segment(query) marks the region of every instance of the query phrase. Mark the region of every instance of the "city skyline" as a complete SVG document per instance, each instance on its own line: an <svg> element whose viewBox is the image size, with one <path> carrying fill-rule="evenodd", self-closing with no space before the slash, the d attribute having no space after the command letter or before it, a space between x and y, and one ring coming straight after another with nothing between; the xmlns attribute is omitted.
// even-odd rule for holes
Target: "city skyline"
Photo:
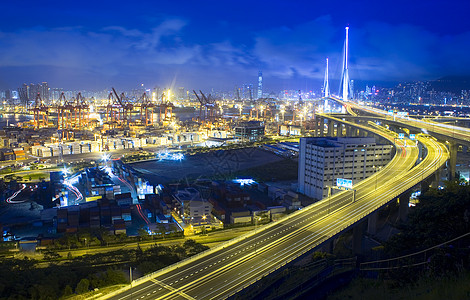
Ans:
<svg viewBox="0 0 470 300"><path fill-rule="evenodd" d="M340 80L344 27L350 25L350 78L356 82L365 81L376 83L435 79L448 75L469 75L470 59L466 53L470 50L470 21L464 16L470 4L457 2L443 6L436 1L413 3L398 2L389 7L369 1L361 1L360 5L339 1L320 4L280 1L268 4L243 1L218 3L214 1L167 3L153 3L139 2L124 6L116 6L109 2L92 3L86 0L81 6L72 9L65 3L50 1L41 4L31 1L4 4L0 42L3 52L0 62L0 89L18 87L24 83L48 81L49 85L69 89L100 89L111 86L118 86L122 89L130 89L142 83L149 87L158 85L194 87L204 89L217 88L229 90L247 83L256 84L259 70L263 72L263 91L290 89L319 89L322 85L325 68L325 58L329 56L332 93L336 92L335 80Z"/></svg>

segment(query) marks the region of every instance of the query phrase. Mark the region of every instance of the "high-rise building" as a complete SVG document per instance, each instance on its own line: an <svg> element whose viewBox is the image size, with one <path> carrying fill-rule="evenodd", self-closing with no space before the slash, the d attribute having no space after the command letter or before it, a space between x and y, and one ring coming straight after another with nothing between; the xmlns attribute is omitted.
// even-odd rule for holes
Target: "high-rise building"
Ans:
<svg viewBox="0 0 470 300"><path fill-rule="evenodd" d="M29 96L29 86L25 83L20 87L18 89L19 95L21 103L25 104L24 105L28 104Z"/></svg>
<svg viewBox="0 0 470 300"><path fill-rule="evenodd" d="M50 89L47 82L42 82L42 84L36 84L30 83L28 86L25 82L18 90L20 99L23 104L28 105L34 103L38 94L39 94L41 98L45 103L49 103L50 97Z"/></svg>
<svg viewBox="0 0 470 300"><path fill-rule="evenodd" d="M263 81L262 83L263 79L262 73L263 72L259 71L258 76L258 86L257 97L258 99L263 98Z"/></svg>
<svg viewBox="0 0 470 300"><path fill-rule="evenodd" d="M184 87L178 87L177 92L177 99L180 100L184 100L186 97L186 92Z"/></svg>
<svg viewBox="0 0 470 300"><path fill-rule="evenodd" d="M20 98L19 95L18 91L12 90L11 93L11 100L12 100L14 104L20 104L18 103Z"/></svg>
<svg viewBox="0 0 470 300"><path fill-rule="evenodd" d="M243 100L253 100L253 84L243 84L241 92L241 95L240 95Z"/></svg>
<svg viewBox="0 0 470 300"><path fill-rule="evenodd" d="M354 184L368 177L386 165L392 158L393 145L382 145L376 144L375 138L368 138L358 137L350 138L328 137L300 138L299 156L298 179L299 192L316 199L322 199L328 195L328 187L334 187L338 178L351 180Z"/></svg>
<svg viewBox="0 0 470 300"><path fill-rule="evenodd" d="M50 97L50 89L47 82L42 82L42 84L38 85L39 87L39 91L41 98L45 103L49 103Z"/></svg>
<svg viewBox="0 0 470 300"><path fill-rule="evenodd" d="M63 91L63 89L61 88L53 88L50 92L50 97L53 103L55 103L59 100L60 96Z"/></svg>

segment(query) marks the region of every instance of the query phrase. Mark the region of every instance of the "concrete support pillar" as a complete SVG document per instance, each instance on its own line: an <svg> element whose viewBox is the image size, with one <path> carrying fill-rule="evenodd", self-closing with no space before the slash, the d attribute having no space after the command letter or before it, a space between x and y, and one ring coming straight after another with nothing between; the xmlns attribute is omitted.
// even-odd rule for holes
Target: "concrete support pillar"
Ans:
<svg viewBox="0 0 470 300"><path fill-rule="evenodd" d="M337 126L337 137L341 137L345 136L343 134L343 130L344 124L340 123L338 123Z"/></svg>
<svg viewBox="0 0 470 300"><path fill-rule="evenodd" d="M421 192L422 194L426 193L429 189L430 188L437 188L439 183L440 178L441 170L439 169L428 178L426 179L421 182Z"/></svg>
<svg viewBox="0 0 470 300"><path fill-rule="evenodd" d="M354 254L358 255L362 254L362 241L364 234L364 224L366 224L362 221L355 225L353 229L352 249Z"/></svg>
<svg viewBox="0 0 470 300"><path fill-rule="evenodd" d="M430 184L429 180L423 180L421 183L421 194L423 194L427 192L429 190Z"/></svg>
<svg viewBox="0 0 470 300"><path fill-rule="evenodd" d="M320 137L324 136L324 118L319 118L319 129L318 136Z"/></svg>
<svg viewBox="0 0 470 300"><path fill-rule="evenodd" d="M335 122L332 120L328 120L328 135L329 137L333 137L334 135L334 126Z"/></svg>
<svg viewBox="0 0 470 300"><path fill-rule="evenodd" d="M378 232L377 231L378 212L379 211L375 211L368 216L367 233L373 235L374 235Z"/></svg>
<svg viewBox="0 0 470 300"><path fill-rule="evenodd" d="M441 169L440 169L433 173L433 174L430 178L430 186L433 188L438 188L440 179Z"/></svg>
<svg viewBox="0 0 470 300"><path fill-rule="evenodd" d="M359 130L359 137L364 137L364 130L360 129Z"/></svg>
<svg viewBox="0 0 470 300"><path fill-rule="evenodd" d="M319 136L318 135L318 126L319 128L318 123L319 122L318 118L315 118L314 120L313 135L315 137Z"/></svg>
<svg viewBox="0 0 470 300"><path fill-rule="evenodd" d="M409 200L411 196L411 192L409 191L407 191L405 192L399 196L399 217L401 221L406 221L409 207Z"/></svg>
<svg viewBox="0 0 470 300"><path fill-rule="evenodd" d="M448 163L448 180L452 180L455 179L456 171L457 154L458 144L454 142L452 142L448 144L448 145L450 157Z"/></svg>

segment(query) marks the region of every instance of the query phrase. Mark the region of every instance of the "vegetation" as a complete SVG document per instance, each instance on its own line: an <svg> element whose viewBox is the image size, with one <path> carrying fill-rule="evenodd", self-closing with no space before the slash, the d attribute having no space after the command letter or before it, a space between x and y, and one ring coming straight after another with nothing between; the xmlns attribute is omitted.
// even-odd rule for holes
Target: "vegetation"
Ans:
<svg viewBox="0 0 470 300"><path fill-rule="evenodd" d="M56 261L58 254L53 251L48 251L45 256L45 261L41 261L27 258L21 259L0 259L0 299L55 299L64 298L74 294L83 294L95 289L100 289L106 286L129 283L129 268L133 268L134 278L152 272L205 250L209 248L190 240L186 240L182 245L165 246L155 245L148 249L119 250L105 253L84 255L76 258L69 257L70 261L64 262ZM45 264L46 260L50 262Z"/></svg>
<svg viewBox="0 0 470 300"><path fill-rule="evenodd" d="M79 229L77 233L66 233L47 246L47 250L67 250L85 248L89 249L98 247L125 244L135 242L139 242L144 240L149 241L160 239L181 237L184 234L181 232L174 232L167 234L163 233L159 235L148 235L147 231L143 230L139 230L140 235L136 237L132 236L131 237L124 234L119 234L115 235L108 232L110 231L100 228L95 229Z"/></svg>
<svg viewBox="0 0 470 300"><path fill-rule="evenodd" d="M352 300L373 299L402 299L425 300L458 299L470 299L470 273L466 272L457 276L446 276L437 280L433 278L421 277L418 281L411 283L405 288L397 288L392 281L380 281L372 279L360 278L356 279L346 288L334 294L327 298L329 300L337 300L348 299Z"/></svg>
<svg viewBox="0 0 470 300"><path fill-rule="evenodd" d="M452 239L470 231L470 185L461 181L446 182L446 187L440 190L436 189L432 189L420 197L418 206L410 211L407 223L400 225L399 229L401 233L394 236L385 243L385 250L388 255L392 257L413 252L417 249L424 249Z"/></svg>
<svg viewBox="0 0 470 300"><path fill-rule="evenodd" d="M139 153L135 153L128 155L126 155L120 159L124 163L134 162L139 161L152 159L156 159L157 155L155 153L143 152L137 152Z"/></svg>
<svg viewBox="0 0 470 300"><path fill-rule="evenodd" d="M470 232L470 184L459 180L446 183L445 189L431 189L420 197L418 205L410 211L407 222L399 225L400 233L387 240L381 248L386 259L406 256L388 263L399 268L387 269L377 273L379 280L360 278L355 280L344 290L336 293L329 299L371 299L387 295L387 299L470 299L470 287L468 283L470 279L470 238L466 234ZM423 251L418 255L407 255Z"/></svg>

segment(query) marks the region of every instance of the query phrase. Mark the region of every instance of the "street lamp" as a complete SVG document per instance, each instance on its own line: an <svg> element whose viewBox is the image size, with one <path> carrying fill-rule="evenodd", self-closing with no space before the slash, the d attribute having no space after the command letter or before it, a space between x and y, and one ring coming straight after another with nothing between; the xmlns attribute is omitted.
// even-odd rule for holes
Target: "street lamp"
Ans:
<svg viewBox="0 0 470 300"><path fill-rule="evenodd" d="M258 221L262 220L261 219L261 217L255 217L255 232L256 234L257 224L258 226Z"/></svg>

